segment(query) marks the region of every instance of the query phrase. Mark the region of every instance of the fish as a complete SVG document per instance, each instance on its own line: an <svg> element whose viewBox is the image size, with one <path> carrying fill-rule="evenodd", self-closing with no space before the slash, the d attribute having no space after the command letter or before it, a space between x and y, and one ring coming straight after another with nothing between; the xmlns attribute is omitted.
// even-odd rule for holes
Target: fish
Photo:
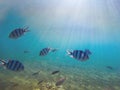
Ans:
<svg viewBox="0 0 120 90"><path fill-rule="evenodd" d="M74 51L67 50L67 54L71 57L78 60L83 61L85 61L89 59L89 55L92 53L87 49L85 51L81 50L72 50Z"/></svg>
<svg viewBox="0 0 120 90"><path fill-rule="evenodd" d="M62 85L66 79L67 78L60 78L56 83L55 85L58 86Z"/></svg>
<svg viewBox="0 0 120 90"><path fill-rule="evenodd" d="M24 53L29 53L31 51L25 50Z"/></svg>
<svg viewBox="0 0 120 90"><path fill-rule="evenodd" d="M31 75L35 76L33 75L38 75L40 71L36 72Z"/></svg>
<svg viewBox="0 0 120 90"><path fill-rule="evenodd" d="M24 70L24 66L20 61L16 60L8 60L7 62L3 60L0 60L0 61L5 68L9 70L16 71L23 71Z"/></svg>
<svg viewBox="0 0 120 90"><path fill-rule="evenodd" d="M111 70L113 70L113 67L111 66L107 66L105 67Z"/></svg>
<svg viewBox="0 0 120 90"><path fill-rule="evenodd" d="M44 56L51 52L54 52L58 50L56 49L55 49L47 47L48 48L44 48L40 51L39 55L42 56Z"/></svg>
<svg viewBox="0 0 120 90"><path fill-rule="evenodd" d="M57 71L54 71L50 74L56 74L60 72L59 70L55 70Z"/></svg>
<svg viewBox="0 0 120 90"><path fill-rule="evenodd" d="M23 36L25 32L29 32L30 30L29 31L27 26L26 28L18 28L14 29L11 33L10 31L9 38L14 39L16 39L22 36L22 34Z"/></svg>
<svg viewBox="0 0 120 90"><path fill-rule="evenodd" d="M40 84L44 81L42 80L40 80L37 84L39 85Z"/></svg>

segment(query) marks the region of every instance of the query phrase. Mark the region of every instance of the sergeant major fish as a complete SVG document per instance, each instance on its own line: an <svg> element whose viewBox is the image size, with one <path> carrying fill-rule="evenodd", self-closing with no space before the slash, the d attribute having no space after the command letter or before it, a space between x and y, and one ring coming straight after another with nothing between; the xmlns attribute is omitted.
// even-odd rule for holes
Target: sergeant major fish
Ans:
<svg viewBox="0 0 120 90"><path fill-rule="evenodd" d="M48 48L44 48L41 50L39 55L41 56L45 56L46 55L50 52L54 52L58 49L49 48L48 46Z"/></svg>
<svg viewBox="0 0 120 90"><path fill-rule="evenodd" d="M24 28L18 28L14 30L9 34L9 38L14 39L16 39L22 36L23 35L25 34L23 33L30 31L29 29L28 31L28 27Z"/></svg>
<svg viewBox="0 0 120 90"><path fill-rule="evenodd" d="M85 61L89 59L89 54L91 54L91 53L87 48L85 51L79 50L75 50L71 51L67 50L67 54L71 57L78 60L83 61Z"/></svg>
<svg viewBox="0 0 120 90"><path fill-rule="evenodd" d="M8 60L8 62L4 61L5 60L0 60L0 61L5 68L9 70L16 71L23 71L24 69L24 67L22 63L17 60Z"/></svg>

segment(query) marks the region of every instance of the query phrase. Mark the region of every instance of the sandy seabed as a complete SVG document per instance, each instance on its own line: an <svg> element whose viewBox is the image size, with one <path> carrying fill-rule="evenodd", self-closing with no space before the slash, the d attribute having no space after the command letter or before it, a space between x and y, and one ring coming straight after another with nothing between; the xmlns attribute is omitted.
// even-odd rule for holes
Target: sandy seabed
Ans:
<svg viewBox="0 0 120 90"><path fill-rule="evenodd" d="M120 90L120 73L112 70L107 70L109 69L105 68L106 70L97 69L93 68L86 69L86 68L72 67L64 65L57 66L59 65L53 64L51 65L50 63L42 62L41 65L37 66L36 65L32 66L29 64L25 71L21 72L15 72L3 69L4 68L1 68L0 79L0 90ZM56 83L59 78L66 78L66 80L59 86L54 85L56 84ZM53 72L55 70L60 70L60 72L54 75L51 74L52 70ZM37 74L33 75L33 74L37 72L38 72ZM30 66L32 67L29 67Z"/></svg>

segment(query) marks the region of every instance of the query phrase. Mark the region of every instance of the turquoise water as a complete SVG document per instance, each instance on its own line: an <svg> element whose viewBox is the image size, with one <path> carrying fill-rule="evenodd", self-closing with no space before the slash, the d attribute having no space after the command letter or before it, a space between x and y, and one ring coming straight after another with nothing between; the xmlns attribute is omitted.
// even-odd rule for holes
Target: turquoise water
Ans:
<svg viewBox="0 0 120 90"><path fill-rule="evenodd" d="M12 59L18 60L22 62L25 66L25 70L21 72L16 72L5 69L1 66L0 69L0 90L120 90L120 54L119 56L120 50L120 33L119 35L120 29L120 6L119 8L120 3L119 0L105 0L107 1L101 0L102 1L94 0L65 0L67 1L61 0L62 1L54 0L39 0L31 1L33 0L19 1L9 1L3 0L5 1L0 1L0 7L1 11L0 20L0 58L5 60ZM65 50L77 50L75 49L82 50L88 49L93 53L89 56L89 60L82 62L68 56ZM26 32L23 36L15 40L8 37L11 31L19 27L23 28L25 27L29 27L30 32ZM39 56L40 50L47 47L58 48L58 51L49 54L43 57ZM66 77L65 82L59 87L55 86L55 84L59 78L63 78ZM51 73L56 70L58 70L61 72L55 75L51 75ZM40 72L36 75L31 75L36 72ZM25 49L29 51L28 53L24 53ZM110 65L113 69L106 68ZM38 83L41 79L43 82L39 84Z"/></svg>

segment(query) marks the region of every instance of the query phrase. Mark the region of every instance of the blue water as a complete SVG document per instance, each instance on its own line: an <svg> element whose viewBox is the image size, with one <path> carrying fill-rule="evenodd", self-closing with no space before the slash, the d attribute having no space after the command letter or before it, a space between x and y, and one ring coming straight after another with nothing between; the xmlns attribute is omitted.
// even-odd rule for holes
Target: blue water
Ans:
<svg viewBox="0 0 120 90"><path fill-rule="evenodd" d="M35 88L39 88L37 90L49 90L47 89L40 89L41 85L35 85L37 79L38 81L42 78L45 80L44 85L49 82L53 82L52 79L54 79L54 84L57 78L62 77L67 77L67 80L62 84L63 88L62 90L120 90L120 85L119 87L120 79L119 77L120 73L120 46L119 48L120 42L120 20L119 22L120 16L120 10L119 6L120 4L119 0L108 0L104 1L104 0L99 1L95 0L87 1L89 0L81 1L83 0L77 1L70 0L65 1L51 0L52 1L44 0L27 1L22 2L22 1L9 2L5 1L0 1L1 14L0 19L0 58L4 60L13 59L21 61L25 67L25 71L21 72L15 72L4 69L1 65L0 70L0 75L1 79L0 82L2 90L12 90L10 89L17 90L30 90L30 86L32 87L31 90L36 90ZM89 56L89 60L82 62L68 56L65 50L77 50L75 49L82 50L88 49L93 53ZM8 37L11 31L20 27L20 28L29 27L30 32L26 32L23 36L15 40ZM43 57L39 56L40 50L47 47L58 48L58 50L54 53L50 53L46 56ZM56 76L51 76L50 73L55 70L60 70L60 74ZM41 71L40 75L34 77L30 76L37 71ZM19 84L16 86L11 86L11 80ZM106 66L111 66L113 69L106 68ZM25 49L29 51L29 53L24 53ZM31 84L31 79L33 81Z"/></svg>

